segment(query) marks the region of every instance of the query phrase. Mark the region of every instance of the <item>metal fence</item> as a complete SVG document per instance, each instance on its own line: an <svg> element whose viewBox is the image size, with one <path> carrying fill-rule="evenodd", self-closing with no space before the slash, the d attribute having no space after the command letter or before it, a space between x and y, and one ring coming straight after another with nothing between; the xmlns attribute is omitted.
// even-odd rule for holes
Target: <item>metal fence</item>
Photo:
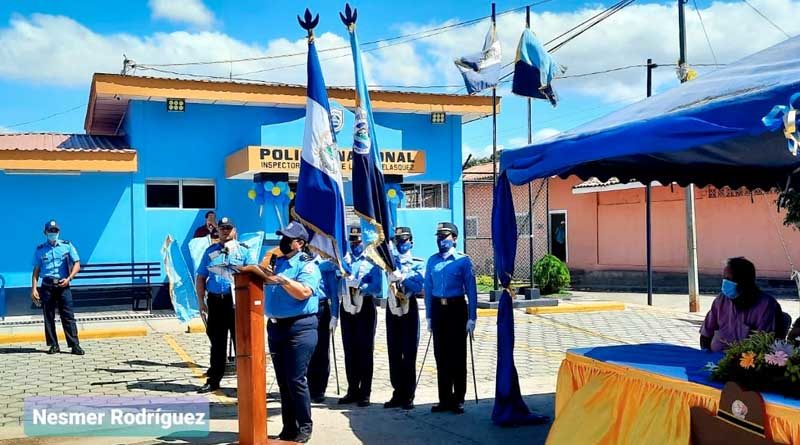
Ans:
<svg viewBox="0 0 800 445"><path fill-rule="evenodd" d="M512 186L512 193L516 215L518 236L514 278L517 282L531 283L532 277L532 265L548 253L548 179L541 179L522 186ZM477 275L487 275L492 276L494 272L491 223L493 192L492 173L475 173L465 172L463 177L464 193L464 223L463 236L465 252L471 257L475 266Z"/></svg>

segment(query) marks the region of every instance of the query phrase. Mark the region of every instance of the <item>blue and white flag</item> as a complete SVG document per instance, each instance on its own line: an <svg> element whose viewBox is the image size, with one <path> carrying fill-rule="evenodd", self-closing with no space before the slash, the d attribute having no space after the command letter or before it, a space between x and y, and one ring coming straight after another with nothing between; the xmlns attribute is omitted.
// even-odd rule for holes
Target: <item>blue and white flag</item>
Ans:
<svg viewBox="0 0 800 445"><path fill-rule="evenodd" d="M312 20L311 13L306 9L304 21L298 16L301 26L309 31L308 42L307 77L307 98L304 136L299 175L293 215L296 219L314 233L309 243L310 247L324 256L332 259L341 270L344 265L343 257L347 251L347 244L344 198L344 191L342 183L340 151L337 145L331 119L330 107L326 88L314 42L313 29L318 22L318 15Z"/></svg>
<svg viewBox="0 0 800 445"><path fill-rule="evenodd" d="M552 57L545 49L530 29L525 29L522 34L517 49L512 86L512 93L523 96L548 100L554 107L557 103L557 97L551 85L552 80L558 75L563 73L565 69L556 63Z"/></svg>
<svg viewBox="0 0 800 445"><path fill-rule="evenodd" d="M474 94L486 89L495 87L498 83L501 67L501 47L500 42L497 38L495 25L493 23L490 29L486 36L482 51L478 53L456 59L455 63L462 75L469 94Z"/></svg>
<svg viewBox="0 0 800 445"><path fill-rule="evenodd" d="M181 323L187 323L193 318L199 315L199 305L195 287L194 273L187 265L178 243L173 239L171 235L167 235L161 250L162 258L164 266L164 270L169 282L169 293L176 316Z"/></svg>
<svg viewBox="0 0 800 445"><path fill-rule="evenodd" d="M367 245L366 254L380 267L386 271L394 271L394 264L389 243L392 232L390 213L385 188L371 105L363 68L357 36L355 30L357 11L347 3L344 14L340 13L341 19L347 28L349 33L355 71L356 97L356 104L354 138L352 154L352 176L354 211L361 218L362 236Z"/></svg>

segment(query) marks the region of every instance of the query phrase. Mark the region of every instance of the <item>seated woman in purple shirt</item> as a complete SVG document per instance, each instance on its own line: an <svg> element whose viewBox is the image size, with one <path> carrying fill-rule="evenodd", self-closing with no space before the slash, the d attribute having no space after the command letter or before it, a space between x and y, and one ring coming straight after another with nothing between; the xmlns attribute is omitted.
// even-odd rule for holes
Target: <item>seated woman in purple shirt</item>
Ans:
<svg viewBox="0 0 800 445"><path fill-rule="evenodd" d="M723 273L722 291L713 302L711 307L700 330L700 345L702 349L709 349L716 352L725 350L730 343L743 340L756 331L775 332L781 330L782 310L775 298L760 290L756 284L756 272L753 263L743 257L729 258Z"/></svg>

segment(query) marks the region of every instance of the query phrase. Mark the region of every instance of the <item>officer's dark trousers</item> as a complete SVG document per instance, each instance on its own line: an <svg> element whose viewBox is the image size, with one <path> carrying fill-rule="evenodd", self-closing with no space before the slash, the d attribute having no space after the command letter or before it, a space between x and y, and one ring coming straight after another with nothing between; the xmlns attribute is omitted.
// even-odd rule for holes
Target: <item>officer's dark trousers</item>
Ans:
<svg viewBox="0 0 800 445"><path fill-rule="evenodd" d="M434 353L437 365L437 373L439 400L440 404L451 406L458 403L463 403L466 391L467 364L466 360L467 336L466 332L467 314L467 306L465 298L447 298L447 304L443 305L441 299L432 298L431 318L434 348Z"/></svg>
<svg viewBox="0 0 800 445"><path fill-rule="evenodd" d="M268 331L268 344L281 397L281 412L283 424L283 431L289 434L300 432L310 434L312 430L311 408L309 390L306 377L309 362L317 344L317 316L311 315L286 319L270 320L267 327Z"/></svg>
<svg viewBox="0 0 800 445"><path fill-rule="evenodd" d="M59 315L67 344L71 348L79 345L79 341L77 333L77 328L72 307L72 296L70 287L60 287L47 284L43 284L40 289L40 297L44 318L45 335L47 346L59 346L55 322L55 312L58 308Z"/></svg>
<svg viewBox="0 0 800 445"><path fill-rule="evenodd" d="M223 377L225 371L226 363L228 340L229 331L233 340L235 343L235 313L231 293L219 294L209 292L207 295L208 317L207 322L207 334L209 338L211 346L210 351L210 366L207 373L208 383L218 385Z"/></svg>
<svg viewBox="0 0 800 445"><path fill-rule="evenodd" d="M374 335L376 331L377 313L372 296L364 296L362 308L357 314L353 315L341 308L341 329L345 360L346 373L348 384L347 394L357 400L369 400L371 393L371 387L373 372Z"/></svg>
<svg viewBox="0 0 800 445"><path fill-rule="evenodd" d="M309 391L312 399L324 397L328 383L330 371L330 362L329 358L330 342L330 327L331 313L329 299L320 301L317 315L318 325L317 331L318 335L318 339L316 347L310 361L307 374Z"/></svg>
<svg viewBox="0 0 800 445"><path fill-rule="evenodd" d="M410 402L414 400L416 377L416 359L419 340L419 314L416 298L411 297L409 303L409 312L402 316L393 315L388 306L386 310L386 321L387 341L391 383L394 390L392 399L402 402Z"/></svg>

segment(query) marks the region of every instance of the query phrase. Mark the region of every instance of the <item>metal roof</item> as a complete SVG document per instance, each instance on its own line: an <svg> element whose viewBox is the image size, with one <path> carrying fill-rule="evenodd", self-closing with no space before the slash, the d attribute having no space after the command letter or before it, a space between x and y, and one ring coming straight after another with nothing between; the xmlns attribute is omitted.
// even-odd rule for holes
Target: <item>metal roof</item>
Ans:
<svg viewBox="0 0 800 445"><path fill-rule="evenodd" d="M128 143L125 137L119 136L99 136L83 134L43 133L11 133L9 134L0 134L0 150L11 151L74 151L97 152L113 152L118 153L135 151Z"/></svg>

